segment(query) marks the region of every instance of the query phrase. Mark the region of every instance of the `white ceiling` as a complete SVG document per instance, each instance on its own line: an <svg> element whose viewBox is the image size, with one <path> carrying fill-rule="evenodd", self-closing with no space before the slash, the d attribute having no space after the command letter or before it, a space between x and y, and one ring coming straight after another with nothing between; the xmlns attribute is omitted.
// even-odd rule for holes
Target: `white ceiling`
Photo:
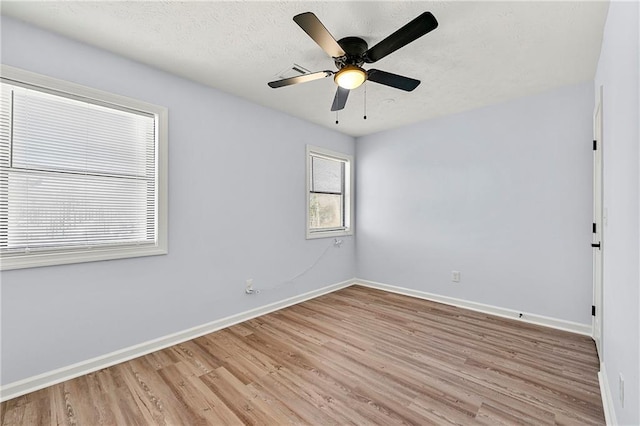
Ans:
<svg viewBox="0 0 640 426"><path fill-rule="evenodd" d="M609 2L581 1L557 2L553 1L473 2L450 1L434 2L403 1L383 2L324 2L164 1L73 1L17 2L3 0L1 13L136 60L353 136L360 136L443 115L488 105L565 85L594 79ZM367 120L363 120L364 88L352 91L338 126L330 109L336 87L331 78L272 90L267 85L295 63L313 71L335 69L333 62L292 20L293 15L306 11L313 11L337 40L348 35L362 37L372 46L423 12L431 11L440 23L437 29L367 68L376 68L422 80L422 85L410 93L367 82Z"/></svg>

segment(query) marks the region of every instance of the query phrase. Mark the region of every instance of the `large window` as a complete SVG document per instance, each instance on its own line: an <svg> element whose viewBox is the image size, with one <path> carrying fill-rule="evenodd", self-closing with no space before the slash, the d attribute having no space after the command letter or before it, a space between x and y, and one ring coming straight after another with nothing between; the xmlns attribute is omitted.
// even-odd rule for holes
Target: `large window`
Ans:
<svg viewBox="0 0 640 426"><path fill-rule="evenodd" d="M166 253L166 109L156 106L3 66L2 70L0 124L0 252L2 269L8 269L160 254Z"/></svg>
<svg viewBox="0 0 640 426"><path fill-rule="evenodd" d="M317 147L307 146L307 238L316 238L352 235L352 157L347 155L330 151Z"/></svg>

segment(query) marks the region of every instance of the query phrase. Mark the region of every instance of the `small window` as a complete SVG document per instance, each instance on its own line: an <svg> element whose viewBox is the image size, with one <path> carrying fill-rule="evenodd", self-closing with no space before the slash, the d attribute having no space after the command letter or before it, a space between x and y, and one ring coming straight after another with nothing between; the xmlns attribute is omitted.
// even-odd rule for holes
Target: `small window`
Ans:
<svg viewBox="0 0 640 426"><path fill-rule="evenodd" d="M307 238L316 238L352 235L352 172L352 157L348 155L330 151L317 147L307 146Z"/></svg>
<svg viewBox="0 0 640 426"><path fill-rule="evenodd" d="M10 269L160 254L166 253L166 109L114 95L3 66L1 87L0 140L0 247L2 269Z"/></svg>

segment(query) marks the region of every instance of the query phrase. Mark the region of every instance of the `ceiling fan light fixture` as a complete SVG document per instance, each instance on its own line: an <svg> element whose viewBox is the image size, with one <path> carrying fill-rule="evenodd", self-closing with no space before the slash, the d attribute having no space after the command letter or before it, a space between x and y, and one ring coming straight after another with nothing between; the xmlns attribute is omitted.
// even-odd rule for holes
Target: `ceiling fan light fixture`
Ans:
<svg viewBox="0 0 640 426"><path fill-rule="evenodd" d="M351 90L356 88L363 84L366 79L366 72L362 68L352 65L347 65L337 72L334 77L334 80L337 85L345 89Z"/></svg>

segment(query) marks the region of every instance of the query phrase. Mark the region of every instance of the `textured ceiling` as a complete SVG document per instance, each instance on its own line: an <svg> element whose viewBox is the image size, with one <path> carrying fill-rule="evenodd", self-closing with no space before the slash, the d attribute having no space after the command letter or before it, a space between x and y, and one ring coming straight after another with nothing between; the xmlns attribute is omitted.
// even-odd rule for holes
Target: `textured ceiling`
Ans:
<svg viewBox="0 0 640 426"><path fill-rule="evenodd" d="M156 67L353 136L364 135L447 114L463 111L594 78L608 3L591 1L439 2L396 1L390 2L325 2L157 1L79 1L14 2L2 0L2 14L13 17ZM336 115L329 111L336 88L332 78L276 89L268 88L267 82L277 79L295 63L311 71L334 69L333 61L293 22L292 16L305 11L313 11L337 40L348 35L362 37L372 46L423 12L431 11L440 23L437 29L367 68L372 67L421 80L422 84L410 94L371 82L366 84L366 107L368 119L363 121L365 87L352 91L345 109L339 113L340 125L335 124Z"/></svg>

